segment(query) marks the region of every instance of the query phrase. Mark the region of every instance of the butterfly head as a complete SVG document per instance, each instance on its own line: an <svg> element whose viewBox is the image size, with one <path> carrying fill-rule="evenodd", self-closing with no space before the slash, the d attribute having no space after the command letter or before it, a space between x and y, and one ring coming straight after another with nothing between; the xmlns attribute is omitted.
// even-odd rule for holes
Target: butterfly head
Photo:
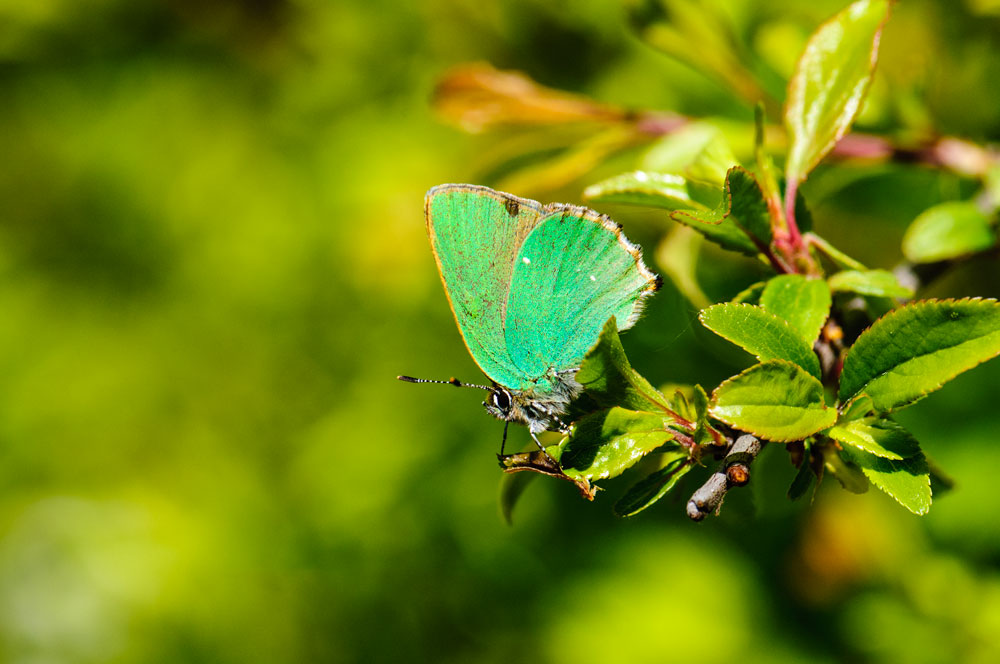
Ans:
<svg viewBox="0 0 1000 664"><path fill-rule="evenodd" d="M516 407L512 395L509 390L496 384L491 390L483 404L489 414L499 419L506 421L510 421L514 419L521 419L513 416L513 412Z"/></svg>

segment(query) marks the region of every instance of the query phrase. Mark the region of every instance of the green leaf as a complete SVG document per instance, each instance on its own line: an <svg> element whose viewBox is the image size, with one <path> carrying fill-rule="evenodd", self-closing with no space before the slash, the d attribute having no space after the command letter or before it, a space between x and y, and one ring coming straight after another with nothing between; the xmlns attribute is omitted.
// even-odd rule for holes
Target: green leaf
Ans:
<svg viewBox="0 0 1000 664"><path fill-rule="evenodd" d="M513 525L513 510L527 487L538 474L530 472L504 473L500 483L499 507L503 520L509 525Z"/></svg>
<svg viewBox="0 0 1000 664"><path fill-rule="evenodd" d="M741 431L751 433L763 439L781 442L801 440L834 424L837 416L836 410L825 406L822 384L795 364L779 360L772 360L755 366L724 382L714 391L709 411L713 417Z"/></svg>
<svg viewBox="0 0 1000 664"><path fill-rule="evenodd" d="M729 168L738 162L731 149L722 130L713 123L696 121L687 123L656 141L646 153L641 163L642 170L663 173L678 173L687 176L694 199L705 202L697 193L704 193L702 184L711 184L718 193Z"/></svg>
<svg viewBox="0 0 1000 664"><path fill-rule="evenodd" d="M894 460L899 460L915 456L920 453L919 444L909 431L894 421L875 417L869 417L833 427L826 434L833 439L879 457Z"/></svg>
<svg viewBox="0 0 1000 664"><path fill-rule="evenodd" d="M842 269L848 270L867 271L865 265L854 259L841 251L818 235L810 233L807 237L810 245L828 258L838 267Z"/></svg>
<svg viewBox="0 0 1000 664"><path fill-rule="evenodd" d="M691 197L688 180L678 175L641 171L636 171L612 177L590 186L584 190L583 197L593 202L604 202L628 204L671 210L686 209L702 209L706 207Z"/></svg>
<svg viewBox="0 0 1000 664"><path fill-rule="evenodd" d="M850 401L841 411L838 421L839 424L845 424L851 421L862 418L872 413L874 409L871 399L867 395L862 395Z"/></svg>
<svg viewBox="0 0 1000 664"><path fill-rule="evenodd" d="M902 241L903 254L913 263L926 263L955 258L992 248L997 242L996 233L987 216L973 202L947 202L927 209L916 218L907 230Z"/></svg>
<svg viewBox="0 0 1000 664"><path fill-rule="evenodd" d="M877 59L880 34L888 17L890 2L886 0L860 0L847 7L821 26L809 39L789 84L785 112L785 123L789 136L789 147L785 171L790 188L795 188L848 130L860 109L870 83Z"/></svg>
<svg viewBox="0 0 1000 664"><path fill-rule="evenodd" d="M809 452L807 447L806 455L793 480L787 492L788 499L794 501L799 499L804 496L812 484L815 474L810 463L809 456Z"/></svg>
<svg viewBox="0 0 1000 664"><path fill-rule="evenodd" d="M728 171L725 183L725 194L721 203L713 210L699 211L693 210L687 211L679 210L671 213L671 219L691 227L712 241L727 249L755 256L770 244L772 237L769 211L761 189L752 175L741 167L735 166Z"/></svg>
<svg viewBox="0 0 1000 664"><path fill-rule="evenodd" d="M617 407L588 415L575 424L560 458L560 465L568 477L592 480L614 477L633 465L644 456L674 439L675 433L671 427L676 425L676 419L664 413L640 412Z"/></svg>
<svg viewBox="0 0 1000 664"><path fill-rule="evenodd" d="M852 462L859 466L870 482L915 514L922 515L929 511L932 497L928 464L922 453L903 460L893 460L880 457L853 447L845 447L844 453Z"/></svg>
<svg viewBox="0 0 1000 664"><path fill-rule="evenodd" d="M909 405L942 386L947 381L1000 353L1000 304L995 300L965 299L961 300L930 300L913 303L891 312L877 321L856 340L844 361L839 392L841 404L860 394L868 394L876 410L886 412Z"/></svg>
<svg viewBox="0 0 1000 664"><path fill-rule="evenodd" d="M836 478L843 488L851 493L860 494L867 492L869 485L868 478L856 464L832 446L826 445L821 448L825 469Z"/></svg>
<svg viewBox="0 0 1000 664"><path fill-rule="evenodd" d="M781 196L773 158L766 152L764 141L766 132L765 127L765 108L763 102L759 102L755 105L754 114L754 150L757 178L766 201L771 201L772 209L779 210L781 205Z"/></svg>
<svg viewBox="0 0 1000 664"><path fill-rule="evenodd" d="M759 304L761 296L763 292L767 282L757 282L748 287L736 295L730 302L737 304L746 304L755 305Z"/></svg>
<svg viewBox="0 0 1000 664"><path fill-rule="evenodd" d="M703 444L710 441L712 437L708 420L708 408L709 402L708 397L705 391L699 384L693 385L693 393L691 403L694 413L694 417L692 420L696 425L695 431L693 435L694 441L698 444Z"/></svg>
<svg viewBox="0 0 1000 664"><path fill-rule="evenodd" d="M586 355L576 376L576 381L582 385L585 391L600 407L607 408L618 406L634 410L669 410L668 402L665 396L656 389L643 377L631 367L621 343L618 333L616 319L612 317L605 323L597 343Z"/></svg>
<svg viewBox="0 0 1000 664"><path fill-rule="evenodd" d="M759 360L782 359L795 363L816 377L820 377L820 365L810 343L806 341L785 321L759 307L742 304L722 303L702 310L699 315L701 322L712 331L755 355Z"/></svg>
<svg viewBox="0 0 1000 664"><path fill-rule="evenodd" d="M911 298L914 294L912 290L901 285L893 274L885 270L846 270L833 275L827 280L830 290L837 292L847 292L870 296L894 298Z"/></svg>
<svg viewBox="0 0 1000 664"><path fill-rule="evenodd" d="M818 279L808 279L799 275L781 275L771 279L761 295L760 304L763 309L786 321L799 336L811 346L816 340L829 314L831 299L830 291L825 282Z"/></svg>
<svg viewBox="0 0 1000 664"><path fill-rule="evenodd" d="M688 455L683 453L672 454L672 459L662 468L650 474L631 487L622 498L617 501L613 509L618 516L625 517L633 516L656 502L669 492L676 484L693 466Z"/></svg>

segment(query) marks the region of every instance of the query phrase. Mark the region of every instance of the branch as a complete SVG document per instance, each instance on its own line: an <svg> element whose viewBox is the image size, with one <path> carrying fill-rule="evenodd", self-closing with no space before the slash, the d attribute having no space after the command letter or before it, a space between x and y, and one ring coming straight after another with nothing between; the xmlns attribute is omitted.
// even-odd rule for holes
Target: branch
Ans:
<svg viewBox="0 0 1000 664"><path fill-rule="evenodd" d="M700 521L709 513L717 513L729 488L746 485L750 479L749 465L762 449L763 445L754 435L744 434L734 442L719 468L700 488L695 491L687 504L687 514L693 521Z"/></svg>

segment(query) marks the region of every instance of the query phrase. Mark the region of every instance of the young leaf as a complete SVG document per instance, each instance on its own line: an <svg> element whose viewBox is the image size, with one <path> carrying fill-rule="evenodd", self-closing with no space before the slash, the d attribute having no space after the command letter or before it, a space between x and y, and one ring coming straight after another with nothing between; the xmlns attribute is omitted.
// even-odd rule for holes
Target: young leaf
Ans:
<svg viewBox="0 0 1000 664"><path fill-rule="evenodd" d="M871 417L835 426L826 433L833 439L879 457L894 460L901 460L915 456L920 453L919 443L905 428L893 421L875 417Z"/></svg>
<svg viewBox="0 0 1000 664"><path fill-rule="evenodd" d="M588 415L576 423L559 460L563 471L568 477L590 480L602 479L617 476L647 454L673 440L674 432L671 426L677 424L675 419L663 413L639 412L616 407Z"/></svg>
<svg viewBox="0 0 1000 664"><path fill-rule="evenodd" d="M704 205L693 199L689 190L688 182L683 176L654 172L636 171L612 177L587 187L583 193L583 197L593 202L604 202L630 204L670 210L687 209L705 209Z"/></svg>
<svg viewBox="0 0 1000 664"><path fill-rule="evenodd" d="M849 292L869 296L893 298L911 298L914 294L912 290L901 285L893 274L885 270L868 270L864 271L852 270L846 270L833 275L826 281L833 292Z"/></svg>
<svg viewBox="0 0 1000 664"><path fill-rule="evenodd" d="M927 209L916 218L907 230L902 241L903 254L913 263L926 263L960 257L990 248L997 243L997 235L987 216L973 202L948 202Z"/></svg>
<svg viewBox="0 0 1000 664"><path fill-rule="evenodd" d="M836 478L843 488L851 493L860 494L867 492L870 483L860 468L849 459L845 459L837 449L830 445L824 445L821 450L825 469Z"/></svg>
<svg viewBox="0 0 1000 664"><path fill-rule="evenodd" d="M849 129L860 108L870 83L877 58L880 34L889 14L890 0L859 0L843 10L821 26L812 36L806 46L789 83L784 122L789 135L789 147L785 171L790 189L796 189L798 185Z"/></svg>
<svg viewBox="0 0 1000 664"><path fill-rule="evenodd" d="M838 267L845 270L867 271L866 266L841 251L819 236L810 233L807 238L811 247L816 249L830 260Z"/></svg>
<svg viewBox="0 0 1000 664"><path fill-rule="evenodd" d="M763 309L786 321L797 334L811 346L817 339L820 331L829 314L831 303L830 288L820 279L808 279L799 275L781 275L770 279L760 298L760 304Z"/></svg>
<svg viewBox="0 0 1000 664"><path fill-rule="evenodd" d="M754 141L754 150L757 178L766 201L768 201L772 212L777 213L781 206L781 196L777 181L776 170L772 157L766 152L764 143L765 135L765 108L763 102L759 102L755 105L754 114L754 124L755 128Z"/></svg>
<svg viewBox="0 0 1000 664"><path fill-rule="evenodd" d="M859 466L870 482L915 514L921 515L927 513L931 504L930 470L922 453L903 460L894 460L883 458L849 446L844 449L845 455L854 463Z"/></svg>
<svg viewBox="0 0 1000 664"><path fill-rule="evenodd" d="M769 211L761 189L752 175L743 168L736 166L729 170L726 177L724 200L713 210L699 211L695 210L687 211L679 210L670 214L671 218L696 230L712 241L727 249L755 256L770 244L772 237Z"/></svg>
<svg viewBox="0 0 1000 664"><path fill-rule="evenodd" d="M688 455L683 453L672 454L672 459L662 468L650 474L631 487L622 498L617 501L613 509L618 516L625 517L633 516L656 502L670 491L676 484L693 466Z"/></svg>
<svg viewBox="0 0 1000 664"><path fill-rule="evenodd" d="M723 303L701 310L699 320L712 331L755 355L760 360L782 359L795 363L816 377L820 377L820 366L811 344L803 339L788 323L761 308L750 305Z"/></svg>
<svg viewBox="0 0 1000 664"><path fill-rule="evenodd" d="M876 410L886 412L906 406L934 391L959 374L995 356L1000 353L1000 304L995 300L966 299L962 300L924 301L911 304L891 312L877 321L857 339L844 361L839 392L840 402L844 403L859 394L868 394Z"/></svg>
<svg viewBox="0 0 1000 664"><path fill-rule="evenodd" d="M644 378L632 368L626 356L618 335L616 319L612 316L606 323L600 334L597 344L587 353L575 378L583 386L585 391L600 406L606 408L618 406L635 410L656 411L669 411L667 399Z"/></svg>
<svg viewBox="0 0 1000 664"><path fill-rule="evenodd" d="M772 360L755 366L724 382L714 391L709 411L713 417L741 431L751 433L762 439L780 442L801 440L834 424L837 416L836 410L825 406L822 384L795 364L779 360Z"/></svg>

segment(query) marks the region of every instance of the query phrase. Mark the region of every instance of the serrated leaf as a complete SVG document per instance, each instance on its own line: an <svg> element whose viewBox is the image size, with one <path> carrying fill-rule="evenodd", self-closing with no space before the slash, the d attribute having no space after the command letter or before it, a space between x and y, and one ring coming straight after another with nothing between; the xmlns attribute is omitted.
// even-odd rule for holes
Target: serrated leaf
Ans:
<svg viewBox="0 0 1000 664"><path fill-rule="evenodd" d="M849 292L869 296L893 298L911 298L914 294L912 290L901 285L893 274L885 270L844 270L833 275L827 280L830 290L837 292Z"/></svg>
<svg viewBox="0 0 1000 664"><path fill-rule="evenodd" d="M625 517L633 516L656 502L668 493L685 474L693 467L687 454L678 453L662 468L650 474L631 487L622 498L617 501L613 509L618 516Z"/></svg>
<svg viewBox="0 0 1000 664"><path fill-rule="evenodd" d="M791 190L795 188L848 130L860 109L871 80L877 58L880 34L889 14L889 0L860 0L847 7L821 26L809 39L789 84L784 118L789 137L789 147L785 171Z"/></svg>
<svg viewBox="0 0 1000 664"><path fill-rule="evenodd" d="M634 410L670 410L666 397L651 385L648 381L632 368L627 358L619 337L615 317L611 317L604 325L597 343L586 355L575 377L576 381L582 385L587 395L594 399L598 406L605 408L619 406Z"/></svg>
<svg viewBox="0 0 1000 664"><path fill-rule="evenodd" d="M997 235L987 216L973 202L946 202L927 209L914 220L904 235L902 243L903 254L913 263L926 263L955 258L992 248L997 244Z"/></svg>
<svg viewBox="0 0 1000 664"><path fill-rule="evenodd" d="M915 514L922 515L929 511L932 497L930 479L930 472L926 461L922 453L903 460L893 460L880 457L853 447L845 447L844 453L852 462L859 466L870 482Z"/></svg>
<svg viewBox="0 0 1000 664"><path fill-rule="evenodd" d="M831 304L830 290L824 281L817 279L808 279L799 275L781 275L770 279L760 298L760 306L766 311L786 321L799 336L811 346L817 339L820 331L828 316Z"/></svg>
<svg viewBox="0 0 1000 664"><path fill-rule="evenodd" d="M587 415L575 424L559 460L564 473L569 477L590 480L602 479L616 476L639 461L645 455L673 440L676 433L671 427L677 424L674 418L664 413L640 412L617 407Z"/></svg>
<svg viewBox="0 0 1000 664"><path fill-rule="evenodd" d="M787 360L796 364L818 378L820 374L820 366L811 344L807 342L785 321L759 307L743 304L721 303L703 310L699 314L700 321L715 333L743 348L762 361L774 359Z"/></svg>
<svg viewBox="0 0 1000 664"><path fill-rule="evenodd" d="M687 209L704 209L703 205L691 197L688 180L682 176L656 172L634 171L609 178L585 188L583 197L593 202L606 202L637 205L670 210Z"/></svg>
<svg viewBox="0 0 1000 664"><path fill-rule="evenodd" d="M856 340L844 361L839 392L840 402L844 403L860 394L868 395L877 411L886 412L906 406L925 396L964 371L1000 354L1000 304L995 300L966 299L937 301L930 300L913 303L889 313L877 321Z"/></svg>
<svg viewBox="0 0 1000 664"><path fill-rule="evenodd" d="M751 433L763 439L780 442L801 440L834 424L837 416L836 410L825 406L822 383L795 364L779 360L772 360L752 367L721 384L713 393L709 411L713 417L741 431Z"/></svg>
<svg viewBox="0 0 1000 664"><path fill-rule="evenodd" d="M741 167L735 166L727 171L724 198L715 209L702 211L692 210L671 212L671 219L691 227L712 241L727 249L755 256L770 244L772 237L769 211L761 189L752 175Z"/></svg>
<svg viewBox="0 0 1000 664"><path fill-rule="evenodd" d="M899 460L915 456L920 453L919 444L909 431L894 421L875 417L869 417L833 427L826 434L833 439L879 457L894 460Z"/></svg>

